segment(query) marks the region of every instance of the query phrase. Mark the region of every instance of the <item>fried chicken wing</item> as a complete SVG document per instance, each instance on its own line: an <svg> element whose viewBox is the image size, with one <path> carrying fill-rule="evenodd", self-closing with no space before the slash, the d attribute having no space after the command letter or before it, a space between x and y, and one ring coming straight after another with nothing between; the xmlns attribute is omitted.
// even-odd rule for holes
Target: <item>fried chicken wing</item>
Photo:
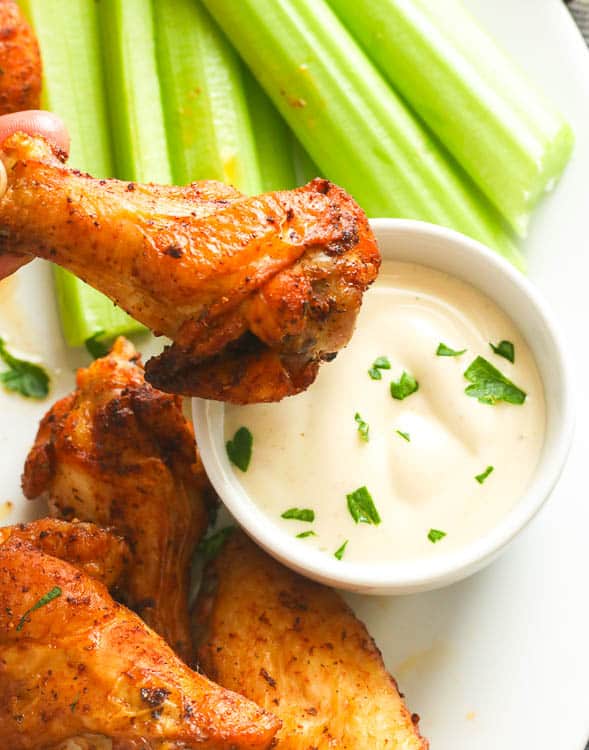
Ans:
<svg viewBox="0 0 589 750"><path fill-rule="evenodd" d="M196 611L199 665L207 675L229 689L235 690L276 714L284 722L277 736L277 750L422 750L428 747L400 696L395 682L385 669L380 653L363 625L334 591L304 578L286 569L259 549L242 532L234 532L206 571Z"/></svg>
<svg viewBox="0 0 589 750"><path fill-rule="evenodd" d="M43 518L29 523L12 526L0 527L0 546L10 539L24 540L45 553L66 561L83 571L87 575L101 581L109 590L121 582L129 562L129 548L124 540L107 529L101 528L92 523L70 522L49 518Z"/></svg>
<svg viewBox="0 0 589 750"><path fill-rule="evenodd" d="M149 328L172 339L174 344L146 365L146 378L155 386L171 392L240 403L275 401L306 389L315 379L321 362L332 359L350 338L365 289L375 278L381 261L377 245L362 209L343 190L320 178L295 190L248 197L218 182L199 182L186 187L155 186L96 179L65 168L44 140L16 133L2 145L2 157L8 173L8 190L0 205L0 251L38 255L62 265L104 293Z"/></svg>
<svg viewBox="0 0 589 750"><path fill-rule="evenodd" d="M14 0L0 0L0 115L25 110L38 109L40 105L42 70L39 47L35 36L18 5Z"/></svg>
<svg viewBox="0 0 589 750"><path fill-rule="evenodd" d="M129 543L131 559L124 585L120 589L124 603L131 607L185 659L192 658L188 606L189 569L194 549L208 525L207 502L213 493L197 453L192 427L182 414L181 398L158 391L145 382L139 356L130 342L119 337L110 354L77 373L77 391L55 404L41 422L35 443L27 459L23 476L23 491L28 498L46 496L52 515L69 520L74 518L112 527Z"/></svg>
<svg viewBox="0 0 589 750"><path fill-rule="evenodd" d="M134 614L112 600L104 586L71 565L34 548L28 540L13 536L0 546L0 746L5 750L46 750L59 748L100 747L97 740L110 738L114 750L262 750L269 747L279 724L277 719L243 697L222 688L187 667L162 640ZM64 744L79 736L79 744Z"/></svg>

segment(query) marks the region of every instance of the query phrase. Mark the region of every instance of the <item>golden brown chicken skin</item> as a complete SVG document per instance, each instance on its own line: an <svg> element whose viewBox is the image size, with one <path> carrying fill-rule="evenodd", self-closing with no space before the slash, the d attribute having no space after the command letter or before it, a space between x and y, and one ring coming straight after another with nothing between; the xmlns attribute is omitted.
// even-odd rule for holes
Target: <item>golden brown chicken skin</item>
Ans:
<svg viewBox="0 0 589 750"><path fill-rule="evenodd" d="M150 630L136 615L113 601L104 585L72 566L33 547L27 540L11 538L0 546L0 747L4 750L43 750L60 747L71 737L96 735L112 739L113 750L262 750L269 747L280 722L251 702L220 687L187 667L157 634Z"/></svg>
<svg viewBox="0 0 589 750"><path fill-rule="evenodd" d="M199 665L207 675L229 689L235 690L276 714L284 722L277 736L276 750L426 750L428 746L399 694L396 683L386 670L381 655L364 626L333 590L309 581L283 567L257 547L243 533L235 531L207 569L196 609L196 622L200 645L198 649Z"/></svg>
<svg viewBox="0 0 589 750"><path fill-rule="evenodd" d="M42 70L39 47L35 36L18 5L14 0L0 0L0 115L25 110L38 109L40 105Z"/></svg>
<svg viewBox="0 0 589 750"><path fill-rule="evenodd" d="M98 180L63 167L44 140L16 133L4 142L1 155L8 172L8 190L0 205L0 251L38 255L62 265L104 293L149 328L172 339L174 344L146 365L147 380L166 391L239 403L275 401L306 389L316 377L321 362L332 359L351 337L364 291L375 280L381 258L365 214L348 194L321 178L295 190L248 197L218 182L201 182L182 188Z"/></svg>
<svg viewBox="0 0 589 750"><path fill-rule="evenodd" d="M32 522L12 526L0 527L0 546L10 539L24 540L45 553L66 561L83 571L87 575L100 581L110 589L121 583L129 563L129 548L123 539L110 531L90 523L68 522L51 518L44 518Z"/></svg>
<svg viewBox="0 0 589 750"><path fill-rule="evenodd" d="M197 453L192 427L183 415L180 397L158 391L145 382L139 356L131 343L119 337L110 354L78 372L76 391L55 404L41 422L35 443L27 459L23 476L23 491L28 498L47 497L52 515L68 520L75 518L111 527L128 542L132 554L127 575L120 591L124 602L133 609L185 659L191 660L192 650L188 611L189 569L194 549L208 525L207 503L213 495Z"/></svg>

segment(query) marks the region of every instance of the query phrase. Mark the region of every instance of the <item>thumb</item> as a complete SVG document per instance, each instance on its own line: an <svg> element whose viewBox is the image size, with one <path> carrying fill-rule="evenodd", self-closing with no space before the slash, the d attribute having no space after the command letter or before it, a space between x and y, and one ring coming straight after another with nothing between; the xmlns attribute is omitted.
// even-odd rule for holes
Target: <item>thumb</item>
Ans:
<svg viewBox="0 0 589 750"><path fill-rule="evenodd" d="M56 115L50 112L39 110L29 110L0 116L0 144L9 136L16 132L22 132L32 135L41 135L62 155L66 157L69 153L70 139L66 128L62 120ZM0 198L4 197L7 187L7 178L5 166L1 163L0 170ZM0 278L3 276L0 271Z"/></svg>
<svg viewBox="0 0 589 750"><path fill-rule="evenodd" d="M68 133L64 123L57 115L46 111L38 110L29 110L0 116L0 142L10 135L16 132L22 132L32 135L41 135L59 151L67 157L69 151L70 141Z"/></svg>

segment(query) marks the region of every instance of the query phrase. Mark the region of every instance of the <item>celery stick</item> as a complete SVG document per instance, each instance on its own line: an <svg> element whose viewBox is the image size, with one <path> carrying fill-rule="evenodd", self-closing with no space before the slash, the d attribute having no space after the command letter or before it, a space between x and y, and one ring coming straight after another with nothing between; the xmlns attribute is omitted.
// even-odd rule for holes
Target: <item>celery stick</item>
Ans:
<svg viewBox="0 0 589 750"><path fill-rule="evenodd" d="M182 184L201 179L216 179L232 184L247 193L260 193L263 188L252 127L245 94L242 65L237 55L206 10L194 0L156 0L154 7L158 64L168 137L172 173L175 181Z"/></svg>
<svg viewBox="0 0 589 750"><path fill-rule="evenodd" d="M99 4L99 18L102 34L102 44L105 75L117 177L127 180L167 184L172 182L156 58L154 18L151 0L101 0Z"/></svg>
<svg viewBox="0 0 589 750"><path fill-rule="evenodd" d="M103 85L95 3L84 0L23 0L22 5L36 31L42 51L44 74L44 106L60 115L66 121L71 137L70 164L99 176L111 176L113 171ZM65 339L70 346L79 346L102 330L107 339L119 334L131 334L145 329L101 294L63 269L55 267L54 276L61 323Z"/></svg>
<svg viewBox="0 0 589 750"><path fill-rule="evenodd" d="M539 95L532 85L477 24L458 0L327 0L388 79L435 133L519 235L525 235L531 211L541 195L555 183L567 163L574 142L572 131L561 115Z"/></svg>
<svg viewBox="0 0 589 750"><path fill-rule="evenodd" d="M348 189L371 216L396 216L425 220L455 228L497 249L516 264L524 264L495 211L462 175L381 76L324 0L239 0L203 0L237 49L324 175Z"/></svg>
<svg viewBox="0 0 589 750"><path fill-rule="evenodd" d="M293 150L293 136L288 126L262 88L248 71L244 68L244 79L246 95L255 138L261 181L261 191L267 192L294 188L297 184L297 175L295 169L295 160Z"/></svg>
<svg viewBox="0 0 589 750"><path fill-rule="evenodd" d="M298 184L305 184L317 177L321 177L322 173L320 169L311 158L298 140L293 134L292 143L293 155L295 166L297 181Z"/></svg>
<svg viewBox="0 0 589 750"><path fill-rule="evenodd" d="M113 169L111 158L109 134L104 96L99 44L97 33L96 4L80 0L21 0L21 5L33 25L41 47L43 63L45 104L65 120L71 137L70 164L98 176L112 176Z"/></svg>

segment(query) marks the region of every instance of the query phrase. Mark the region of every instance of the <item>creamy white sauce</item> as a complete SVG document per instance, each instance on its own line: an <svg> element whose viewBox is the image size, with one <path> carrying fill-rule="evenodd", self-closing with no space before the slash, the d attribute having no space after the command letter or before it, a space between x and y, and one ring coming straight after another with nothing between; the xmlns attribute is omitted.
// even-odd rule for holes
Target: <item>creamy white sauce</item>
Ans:
<svg viewBox="0 0 589 750"><path fill-rule="evenodd" d="M229 440L240 426L246 426L255 438L248 472L234 471L253 500L286 532L293 535L312 529L317 535L301 539L299 544L315 546L331 555L348 539L344 559L356 561L405 560L439 555L467 544L497 524L523 493L538 462L544 438L545 412L543 385L529 348L506 313L474 287L440 272L414 264L385 262L376 285L366 294L353 340L334 362L323 367L315 384L305 393L276 404L226 408L225 435ZM464 372L477 355L483 356L528 395L523 406L499 402L490 407L465 394ZM349 513L345 496L365 484L381 517L380 525L356 524ZM420 389L402 401L391 398L389 387L391 380L398 381L404 369L416 378ZM314 509L314 523L281 519L282 512L293 507ZM509 340L515 345L515 364L493 353L488 343ZM366 372L376 358L385 355L391 362L391 370L382 370L382 380L372 380ZM369 425L369 442L361 442L354 417L357 411ZM440 341L455 350L468 349L459 357L435 356ZM447 535L435 544L428 539L430 528L444 531ZM495 469L481 485L474 479L489 466ZM410 443L397 434L396 429L409 434Z"/></svg>

